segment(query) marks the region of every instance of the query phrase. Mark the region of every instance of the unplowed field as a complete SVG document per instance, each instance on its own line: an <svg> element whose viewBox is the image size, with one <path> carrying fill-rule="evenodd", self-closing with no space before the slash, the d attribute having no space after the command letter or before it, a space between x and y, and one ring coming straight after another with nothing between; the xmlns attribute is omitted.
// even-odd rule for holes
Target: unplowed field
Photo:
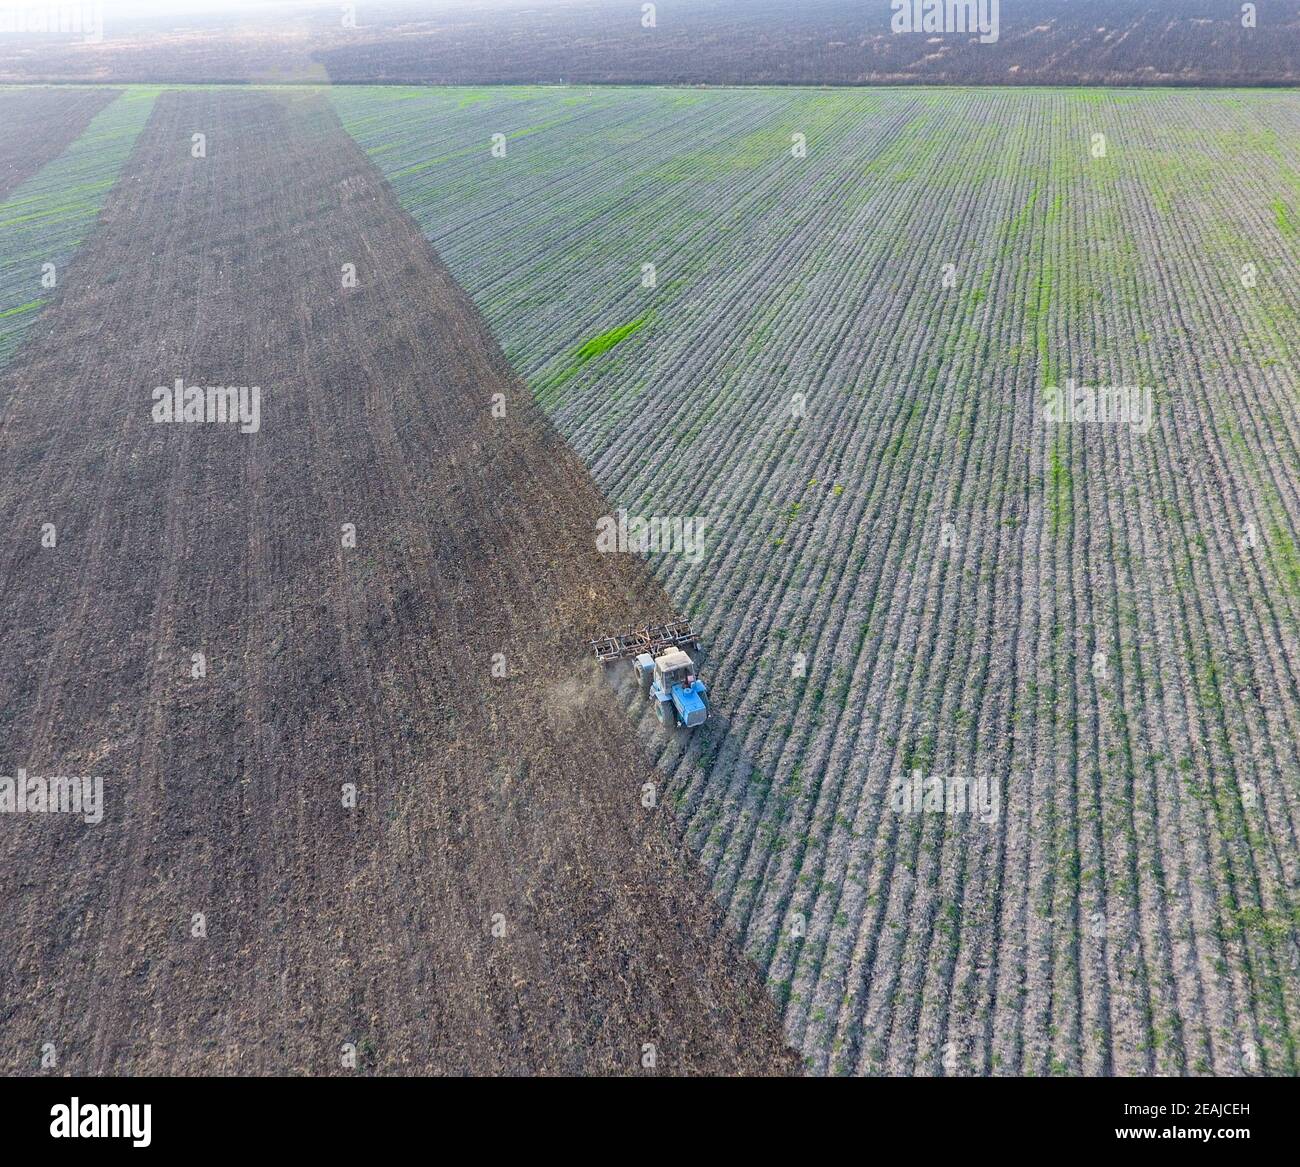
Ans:
<svg viewBox="0 0 1300 1167"><path fill-rule="evenodd" d="M92 117L118 94L116 90L104 89L0 89L0 200L4 200L18 184L61 153L81 132Z"/></svg>
<svg viewBox="0 0 1300 1167"><path fill-rule="evenodd" d="M0 122L0 165L4 166L5 181L0 182L0 369L10 360L47 303L79 275L72 262L93 227L152 108L155 91L146 87L127 90L0 90L0 112L12 115L14 122ZM114 274L101 271L87 273L89 279L104 281Z"/></svg>
<svg viewBox="0 0 1300 1167"><path fill-rule="evenodd" d="M1 826L0 1056L10 1071L35 1072L48 1046L66 1072L343 1072L344 1046L355 1046L361 1072L643 1072L653 1044L658 1073L796 1069L759 978L727 941L711 899L642 790L659 777L607 686L582 659L587 635L669 613L669 600L635 557L596 555L590 532L607 505L516 380L477 314L320 98L217 91L161 94L69 282L0 378L0 741L6 773L103 775L106 807L99 826L63 815L6 816ZM155 387L186 384L260 387L260 427L150 421ZM191 157L193 132L207 133L207 157Z"/></svg>
<svg viewBox="0 0 1300 1167"><path fill-rule="evenodd" d="M818 1071L837 1073L1296 1073L1300 1018L1297 818L1300 813L1300 368L1300 100L1293 92L574 90L335 90L335 106L486 316L507 353L614 503L642 515L708 517L708 553L654 560L668 593L705 628L718 719L688 744L665 742L658 759L716 893L784 1008L786 1032ZM1049 390L1070 385L1149 390L1150 424L1053 423L1043 408ZM912 776L983 779L998 796L993 817L894 806L896 784Z"/></svg>

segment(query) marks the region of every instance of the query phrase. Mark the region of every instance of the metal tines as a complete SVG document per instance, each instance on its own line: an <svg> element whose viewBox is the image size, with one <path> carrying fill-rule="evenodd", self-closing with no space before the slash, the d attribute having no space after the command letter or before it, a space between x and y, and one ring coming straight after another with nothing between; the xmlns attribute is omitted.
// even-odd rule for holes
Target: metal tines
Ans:
<svg viewBox="0 0 1300 1167"><path fill-rule="evenodd" d="M616 636L608 636L589 641L597 660L602 664L633 657L645 652L655 657L670 647L698 646L698 637L691 631L688 620L680 617L661 625L651 625Z"/></svg>

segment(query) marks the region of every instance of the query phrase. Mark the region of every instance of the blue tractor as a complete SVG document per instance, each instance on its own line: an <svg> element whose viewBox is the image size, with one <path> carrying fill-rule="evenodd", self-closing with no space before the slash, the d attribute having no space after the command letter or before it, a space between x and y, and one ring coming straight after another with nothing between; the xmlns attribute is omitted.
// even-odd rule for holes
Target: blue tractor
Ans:
<svg viewBox="0 0 1300 1167"><path fill-rule="evenodd" d="M597 659L602 665L631 658L633 672L641 692L653 699L657 720L666 729L684 728L694 729L704 724L709 716L708 686L697 676L695 663L685 650L686 646L699 650L698 638L692 633L686 620L678 619L664 625L650 626L619 636L605 637L591 642Z"/></svg>

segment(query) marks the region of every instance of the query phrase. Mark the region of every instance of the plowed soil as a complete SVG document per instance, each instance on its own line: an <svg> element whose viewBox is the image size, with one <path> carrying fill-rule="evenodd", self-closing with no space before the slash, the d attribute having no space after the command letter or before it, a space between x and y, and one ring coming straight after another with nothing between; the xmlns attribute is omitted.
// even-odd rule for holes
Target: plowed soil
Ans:
<svg viewBox="0 0 1300 1167"><path fill-rule="evenodd" d="M8 1073L37 1072L43 1044L53 1044L61 1073L341 1073L344 1045L356 1046L360 1073L641 1072L651 1043L658 1073L797 1071L771 1002L726 935L704 886L678 848L665 808L644 809L641 788L656 777L608 685L584 659L588 635L668 614L668 600L636 559L595 553L594 520L609 509L577 459L537 413L474 309L330 111L311 94L164 93L86 250L83 270L104 274L68 288L0 381L0 539L0 773L103 775L106 809L99 826L65 815L1 816L0 1056ZM219 423L153 424L152 391L181 377L194 384L260 387L260 431ZM207 133L208 158L190 157L193 132ZM342 265L356 264L358 287L342 287ZM55 523L57 546L41 546L42 523Z"/></svg>

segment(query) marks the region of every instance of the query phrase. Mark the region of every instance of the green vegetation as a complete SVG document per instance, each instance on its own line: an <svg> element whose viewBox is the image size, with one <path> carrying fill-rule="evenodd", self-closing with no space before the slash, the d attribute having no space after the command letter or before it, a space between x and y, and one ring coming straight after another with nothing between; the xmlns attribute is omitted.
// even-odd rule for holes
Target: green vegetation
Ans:
<svg viewBox="0 0 1300 1167"><path fill-rule="evenodd" d="M649 316L644 316L625 324L611 329L588 341L576 350L575 356L578 363L582 364L608 351L630 336L642 329L649 321Z"/></svg>
<svg viewBox="0 0 1300 1167"><path fill-rule="evenodd" d="M1050 455L1050 481L1048 498L1053 534L1060 534L1062 529L1069 523L1072 515L1073 479L1067 462L1061 457L1060 444L1056 443L1052 447Z"/></svg>

